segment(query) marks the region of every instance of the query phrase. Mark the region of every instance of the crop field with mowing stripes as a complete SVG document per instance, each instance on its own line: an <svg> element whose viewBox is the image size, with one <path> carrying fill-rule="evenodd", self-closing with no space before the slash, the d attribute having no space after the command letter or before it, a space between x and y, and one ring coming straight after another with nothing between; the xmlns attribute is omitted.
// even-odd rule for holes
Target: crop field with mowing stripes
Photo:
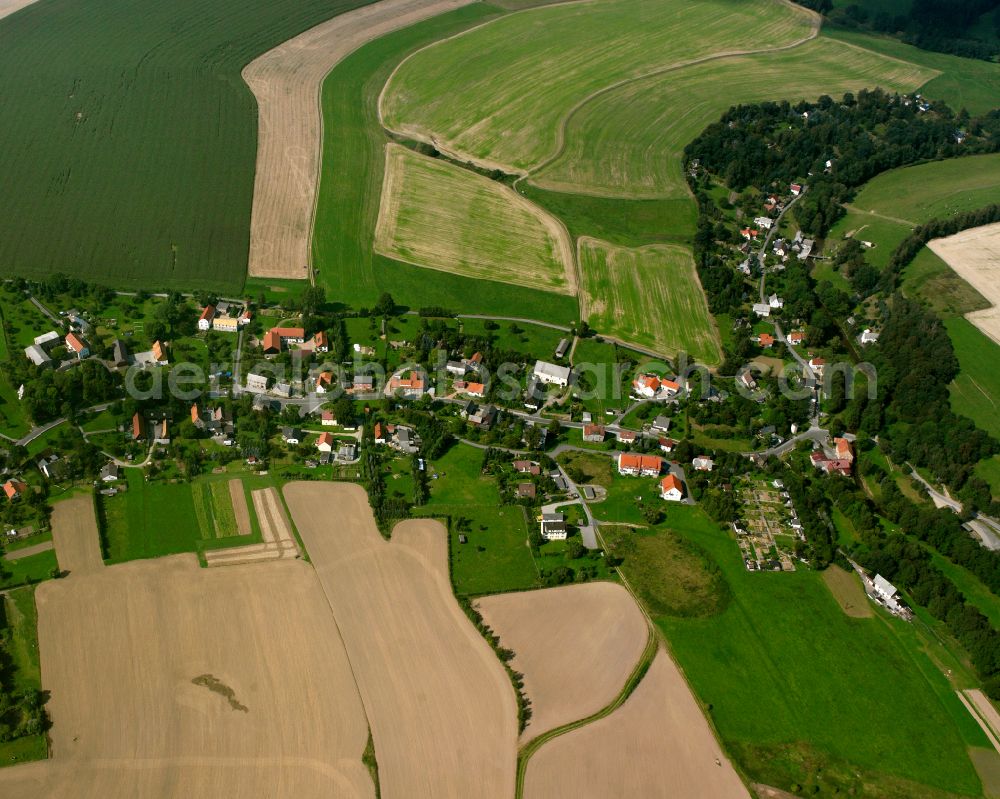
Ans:
<svg viewBox="0 0 1000 799"><path fill-rule="evenodd" d="M564 293L574 293L571 246L568 233L559 221L501 184L444 161L421 155L399 145L389 144L386 149L386 165L381 208L375 236L376 252L432 269Z"/></svg>
<svg viewBox="0 0 1000 799"><path fill-rule="evenodd" d="M5 120L0 129L0 185L18 187L0 197L0 262L13 273L36 276L58 271L79 273L120 286L239 289L245 280L257 141L256 106L239 72L255 56L338 13L363 3L353 0L179 0L166 3L130 0L83 4L69 0L41 0L0 22L0 92Z"/></svg>
<svg viewBox="0 0 1000 799"><path fill-rule="evenodd" d="M705 299L689 248L675 245L651 245L640 248L619 247L594 239L580 238L578 250L583 287L583 316L593 327L610 336L672 354L684 351L702 363L713 365L718 363L721 357L719 337Z"/></svg>
<svg viewBox="0 0 1000 799"><path fill-rule="evenodd" d="M546 189L624 197L688 197L688 190L683 176L682 149L731 106L771 100L812 100L824 94L839 97L846 92L878 86L891 91L911 91L935 76L934 71L830 40L817 39L787 51L729 58L686 67L634 82L600 96L580 108L568 122L563 149L555 160L532 175L532 182Z"/></svg>
<svg viewBox="0 0 1000 799"><path fill-rule="evenodd" d="M191 488L195 511L203 539L220 538L234 536L239 534L228 483L216 481L209 483L192 483Z"/></svg>
<svg viewBox="0 0 1000 799"><path fill-rule="evenodd" d="M672 65L721 53L780 47L803 40L814 33L815 16L799 6L777 4L771 0L703 0L695 4L679 0L608 0L598 3L567 3L518 12L423 50L403 63L387 85L379 105L385 125L406 135L435 141L439 148L513 171L530 169L558 150L560 124L570 110L597 90Z"/></svg>

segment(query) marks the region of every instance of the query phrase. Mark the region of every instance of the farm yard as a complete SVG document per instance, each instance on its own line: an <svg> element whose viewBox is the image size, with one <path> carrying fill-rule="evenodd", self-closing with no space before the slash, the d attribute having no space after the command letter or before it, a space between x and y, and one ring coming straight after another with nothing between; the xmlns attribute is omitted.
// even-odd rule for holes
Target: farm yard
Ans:
<svg viewBox="0 0 1000 799"><path fill-rule="evenodd" d="M573 799L578 797L661 796L664 786L670 786L670 796L685 799L749 799L750 795L713 734L679 669L662 648L632 694L613 713L544 743L528 762L524 790L524 799Z"/></svg>
<svg viewBox="0 0 1000 799"><path fill-rule="evenodd" d="M113 0L91 9L64 2L37 2L0 21L0 87L6 110L0 137L0 184L20 187L0 203L0 260L19 274L35 277L71 271L120 287L240 290L246 275L257 138L255 102L239 75L242 67L263 52L358 3L350 0L260 1L215 0L150 3L139 0Z"/></svg>
<svg viewBox="0 0 1000 799"><path fill-rule="evenodd" d="M517 715L513 689L498 659L461 610L449 584L446 530L435 520L409 520L395 527L390 543L379 533L364 490L357 485L327 483L291 483L284 488L285 499L335 615L357 679L378 756L381 794L386 799L414 796L468 796L508 798L514 789L517 732Z"/></svg>
<svg viewBox="0 0 1000 799"><path fill-rule="evenodd" d="M0 770L0 793L11 799L38 797L255 795L308 799L335 795L374 799L374 786L362 759L368 735L364 711L341 639L315 572L304 562L271 563L224 569L200 569L193 555L184 555L112 566L92 575L77 575L43 584L36 591L42 684L51 695L46 707L52 718L50 760ZM142 768L122 768L124 762L142 762Z"/></svg>
<svg viewBox="0 0 1000 799"><path fill-rule="evenodd" d="M410 137L432 142L442 151L508 172L522 172L533 168L558 151L561 126L572 109L598 91L660 69L725 52L787 46L816 35L816 16L800 7L763 0L688 2L681 0L610 0L601 3L559 4L517 12L421 50L401 64L387 84L380 101L380 115L387 128Z"/></svg>
<svg viewBox="0 0 1000 799"><path fill-rule="evenodd" d="M717 365L721 357L718 333L706 302L690 251L686 248L674 245L652 245L635 249L619 247L598 240L581 238L579 242L579 256L583 287L582 315L595 329L628 343L645 346L670 354L686 352L701 363Z"/></svg>
<svg viewBox="0 0 1000 799"><path fill-rule="evenodd" d="M549 190L628 198L664 197L685 199L689 195L683 172L683 148L732 106L771 100L813 100L824 93L836 97L857 89L880 87L892 91L912 91L936 75L933 71L820 37L787 51L731 57L689 66L637 80L597 96L575 110L567 123L559 155L531 174L532 183Z"/></svg>
<svg viewBox="0 0 1000 799"><path fill-rule="evenodd" d="M399 145L389 144L386 148L386 164L381 207L375 234L375 251L411 264L467 276L499 280L511 284L564 293L575 293L571 247L567 231L555 219L507 187L442 160L431 159Z"/></svg>
<svg viewBox="0 0 1000 799"><path fill-rule="evenodd" d="M618 584L600 583L564 586L536 591L507 593L480 598L475 603L485 622L499 637L500 645L516 653L510 666L524 676L526 694L531 702L532 715L520 738L524 742L563 725L592 715L611 703L625 686L630 674L639 662L649 636L646 620L627 591Z"/></svg>

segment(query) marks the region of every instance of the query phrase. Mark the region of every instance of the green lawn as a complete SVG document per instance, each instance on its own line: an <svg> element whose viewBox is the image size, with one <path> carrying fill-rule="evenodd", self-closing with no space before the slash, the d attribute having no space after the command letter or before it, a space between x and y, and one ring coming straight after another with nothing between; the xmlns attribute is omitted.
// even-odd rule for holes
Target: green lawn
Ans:
<svg viewBox="0 0 1000 799"><path fill-rule="evenodd" d="M950 387L952 406L956 413L969 417L980 427L1000 439L1000 369L996 368L1000 360L1000 347L964 318L956 317L944 321L960 364L961 371Z"/></svg>
<svg viewBox="0 0 1000 799"><path fill-rule="evenodd" d="M42 690L37 638L37 614L34 599L34 588L20 588L0 597L0 632L3 636L0 650L8 661L10 671L4 670L11 677L14 691L27 690ZM0 743L0 767L46 758L48 753L45 734L38 734L16 738L10 741ZM6 619L6 630L1 629Z"/></svg>
<svg viewBox="0 0 1000 799"><path fill-rule="evenodd" d="M685 352L699 362L715 366L721 359L719 337L705 299L690 250L683 246L660 244L634 249L619 247L598 240L584 239L579 242L580 268L583 279L583 311L590 325L600 333L671 356Z"/></svg>
<svg viewBox="0 0 1000 799"><path fill-rule="evenodd" d="M932 555L933 564L945 574L956 586L970 603L981 611L990 621L995 628L1000 629L1000 598L991 592L987 586L983 584L979 578L961 566L955 564L948 559L935 552Z"/></svg>
<svg viewBox="0 0 1000 799"><path fill-rule="evenodd" d="M679 0L607 0L601 3L559 4L516 13L422 51L405 62L388 83L380 108L390 129L437 139L452 152L504 166L507 172L532 168L556 152L559 126L572 107L593 92L625 79L722 51L793 43L808 35L812 18L800 9L757 0L735 3L717 0L690 3Z"/></svg>
<svg viewBox="0 0 1000 799"><path fill-rule="evenodd" d="M54 549L17 559L0 561L0 589L36 583L49 578L53 570L57 568L57 559Z"/></svg>
<svg viewBox="0 0 1000 799"><path fill-rule="evenodd" d="M330 73L323 85L322 102L326 130L336 132L323 140L323 173L317 203L313 256L329 299L357 307L371 307L383 290L390 290L397 302L413 307L428 306L549 320L567 323L579 316L576 299L504 284L494 280L478 280L441 272L429 274L427 270L374 254L373 241L382 188L386 137L377 117L377 97L390 73L404 57L418 48L496 16L501 10L484 3L476 3L377 39L348 56ZM255 291L290 288L277 281L254 281ZM276 299L286 292L270 292Z"/></svg>
<svg viewBox="0 0 1000 799"><path fill-rule="evenodd" d="M965 747L985 745L985 739L961 708L942 673L932 666L913 627L880 614L871 620L846 617L817 573L802 569L793 573L748 573L744 568L735 541L706 520L696 508L690 518L672 522L684 538L702 548L718 564L732 597L725 611L707 618L656 617L686 675L709 712L722 739L752 779L784 788L814 784L820 772L826 793L836 787L842 795L862 791L867 796L942 796L944 791L977 796L981 788ZM892 719L890 724L872 724L873 719Z"/></svg>
<svg viewBox="0 0 1000 799"><path fill-rule="evenodd" d="M988 460L979 462L975 470L976 474L990 485L994 497L1000 497L1000 456L995 456Z"/></svg>
<svg viewBox="0 0 1000 799"><path fill-rule="evenodd" d="M688 197L688 189L683 172L683 148L733 105L757 103L768 100L811 101L824 94L837 98L850 91L879 86L891 91L912 91L935 75L932 71L910 63L888 59L875 53L821 38L785 52L736 57L682 67L633 82L604 93L578 109L571 115L560 154L532 176L532 181L547 189L620 197Z"/></svg>
<svg viewBox="0 0 1000 799"><path fill-rule="evenodd" d="M499 329L493 330L486 330L487 320L467 319L461 321L463 332L468 335L494 337L496 347L503 350L519 352L536 359L553 361L556 348L563 338L569 338L570 334L549 328L521 323L498 321Z"/></svg>

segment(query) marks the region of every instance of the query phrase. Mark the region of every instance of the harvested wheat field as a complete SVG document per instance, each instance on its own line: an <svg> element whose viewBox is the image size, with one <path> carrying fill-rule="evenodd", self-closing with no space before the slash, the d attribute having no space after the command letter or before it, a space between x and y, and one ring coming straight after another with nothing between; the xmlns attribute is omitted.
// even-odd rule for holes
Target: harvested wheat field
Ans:
<svg viewBox="0 0 1000 799"><path fill-rule="evenodd" d="M645 618L631 596L622 586L605 581L532 591L503 594L482 598L476 604L485 621L500 638L501 645L515 652L511 667L524 675L525 690L532 704L532 716L520 739L526 741L555 728L591 715L610 704L622 689L644 650L649 634Z"/></svg>
<svg viewBox="0 0 1000 799"><path fill-rule="evenodd" d="M254 562L286 558L300 558L300 553L298 544L292 532L291 526L280 497L275 488L253 490L251 495L261 532L263 543L205 551L206 566L235 565ZM230 482L230 489L233 493L233 482L241 484L239 480ZM243 509L247 511L246 502L243 495Z"/></svg>
<svg viewBox="0 0 1000 799"><path fill-rule="evenodd" d="M363 488L350 484L301 482L285 486L285 498L332 607L354 669L372 731L383 799L430 797L437 799L509 799L514 792L517 731L515 695L501 663L455 602L448 577L446 530L435 520L411 520L398 525L390 543L379 534Z"/></svg>
<svg viewBox="0 0 1000 799"><path fill-rule="evenodd" d="M368 737L365 715L344 647L315 572L304 562L275 562L230 569L200 569L194 556L183 555L111 566L96 574L46 582L37 589L42 685L50 694L52 760L0 770L0 794L7 799L38 797L129 799L136 797L266 797L372 799L375 788L361 759Z"/></svg>
<svg viewBox="0 0 1000 799"><path fill-rule="evenodd" d="M369 41L416 22L467 4L470 0L385 0L338 15L258 57L244 68L242 76L257 99L259 130L249 258L249 275L286 278L308 278L314 210L320 172L321 144L323 133L319 97L323 79L342 59Z"/></svg>
<svg viewBox="0 0 1000 799"><path fill-rule="evenodd" d="M992 304L991 308L966 314L966 318L985 334L996 342L1000 344L1000 223L969 229L949 237L933 240L927 246L940 257L960 276Z"/></svg>
<svg viewBox="0 0 1000 799"><path fill-rule="evenodd" d="M237 533L242 536L250 535L252 531L248 506L242 480L235 478L228 481L228 486L232 505L237 526Z"/></svg>
<svg viewBox="0 0 1000 799"><path fill-rule="evenodd" d="M659 651L645 676L623 705L605 717L546 742L528 762L525 780L524 799L605 799L609 797L643 797L647 799L750 799L747 791L719 745L683 677L666 651Z"/></svg>
<svg viewBox="0 0 1000 799"><path fill-rule="evenodd" d="M418 154L399 144L386 145L386 162L374 247L379 253L414 265L466 276L568 294L577 291L569 233L560 221L505 185L439 159Z"/></svg>
<svg viewBox="0 0 1000 799"><path fill-rule="evenodd" d="M35 0L0 0L0 20L37 1Z"/></svg>
<svg viewBox="0 0 1000 799"><path fill-rule="evenodd" d="M104 567L93 500L88 494L56 503L53 507L52 522L53 540L60 569L73 575L92 574L101 571Z"/></svg>
<svg viewBox="0 0 1000 799"><path fill-rule="evenodd" d="M871 602L865 592L859 577L854 571L847 571L836 565L832 565L822 572L823 579L831 593L846 615L856 618L867 618L874 615Z"/></svg>

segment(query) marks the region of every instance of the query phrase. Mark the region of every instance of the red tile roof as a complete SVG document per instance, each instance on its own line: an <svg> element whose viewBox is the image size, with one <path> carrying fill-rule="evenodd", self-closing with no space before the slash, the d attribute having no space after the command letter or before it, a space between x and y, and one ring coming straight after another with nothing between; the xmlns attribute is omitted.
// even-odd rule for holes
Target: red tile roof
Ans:
<svg viewBox="0 0 1000 799"><path fill-rule="evenodd" d="M620 453L618 465L619 470L637 470L641 472L650 472L654 471L658 472L662 469L663 463L663 459L657 456L648 455L633 453Z"/></svg>
<svg viewBox="0 0 1000 799"><path fill-rule="evenodd" d="M683 484L675 475L671 474L661 480L661 488L664 493L674 488L683 494Z"/></svg>
<svg viewBox="0 0 1000 799"><path fill-rule="evenodd" d="M13 500L27 490L27 485L22 481L15 479L10 479L4 483L3 488L5 494L9 500Z"/></svg>

